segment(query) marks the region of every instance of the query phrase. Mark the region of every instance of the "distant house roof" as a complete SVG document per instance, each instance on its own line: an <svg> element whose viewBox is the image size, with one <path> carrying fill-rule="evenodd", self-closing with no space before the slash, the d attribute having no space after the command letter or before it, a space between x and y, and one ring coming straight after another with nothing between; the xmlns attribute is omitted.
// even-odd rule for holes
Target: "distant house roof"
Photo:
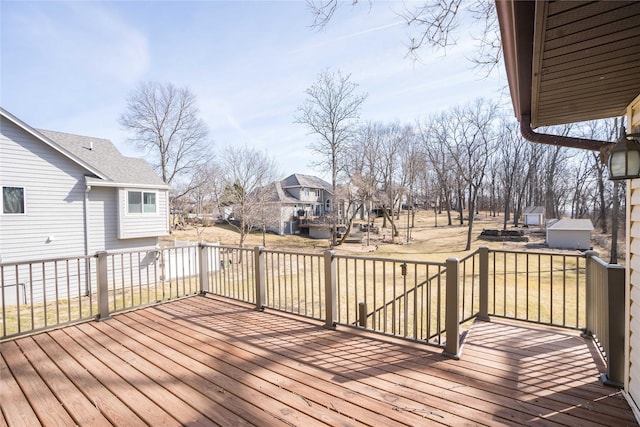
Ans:
<svg viewBox="0 0 640 427"><path fill-rule="evenodd" d="M277 181L267 185L263 190L264 192L263 197L266 202L273 202L289 204L295 204L299 203L299 200L292 197L283 189L282 181Z"/></svg>
<svg viewBox="0 0 640 427"><path fill-rule="evenodd" d="M540 206L530 206L532 207L528 207L524 208L524 214L527 215L535 215L544 214L544 207Z"/></svg>
<svg viewBox="0 0 640 427"><path fill-rule="evenodd" d="M590 219L561 219L559 220L553 220L548 223L547 229L560 230L593 231L594 227Z"/></svg>
<svg viewBox="0 0 640 427"><path fill-rule="evenodd" d="M165 184L160 177L144 159L124 157L110 140L39 129L37 131L80 159L99 171L111 181L118 183L126 183L130 184L162 186Z"/></svg>
<svg viewBox="0 0 640 427"><path fill-rule="evenodd" d="M281 180L283 188L297 188L301 187L314 188L319 188L324 190L332 194L332 186L328 183L320 178L314 176L301 174L293 174Z"/></svg>

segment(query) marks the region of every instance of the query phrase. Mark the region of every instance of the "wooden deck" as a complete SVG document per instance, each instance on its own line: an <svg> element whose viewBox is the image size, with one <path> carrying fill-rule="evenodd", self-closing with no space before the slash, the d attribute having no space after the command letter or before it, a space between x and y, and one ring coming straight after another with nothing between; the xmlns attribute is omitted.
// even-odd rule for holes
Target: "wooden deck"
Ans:
<svg viewBox="0 0 640 427"><path fill-rule="evenodd" d="M620 393L599 383L599 362L594 345L574 332L499 321L476 323L468 336L459 362L443 357L440 350L344 327L332 332L318 322L270 311L257 313L250 306L215 297L194 297L118 315L104 322L91 322L0 343L0 426L134 425L258 425L262 426L365 425L522 425L613 426L636 425L632 412Z"/></svg>

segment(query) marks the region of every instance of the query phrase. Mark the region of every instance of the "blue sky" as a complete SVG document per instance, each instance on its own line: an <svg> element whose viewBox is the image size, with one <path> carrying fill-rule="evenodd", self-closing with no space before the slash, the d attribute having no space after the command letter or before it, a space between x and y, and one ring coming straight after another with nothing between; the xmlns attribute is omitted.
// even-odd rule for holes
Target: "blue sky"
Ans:
<svg viewBox="0 0 640 427"><path fill-rule="evenodd" d="M231 144L241 144L267 151L277 161L282 177L295 172L327 176L310 168L311 153L307 147L313 138L302 125L293 123L295 109L305 101L305 91L325 67L351 74L351 78L368 97L362 109L362 120L413 122L454 105L461 105L478 97L503 98L506 84L501 67L487 80L478 75L467 59L477 47L465 28L459 33L458 46L444 53L423 49L420 63L406 57L409 30L396 13L404 6L399 2L365 2L353 8L348 2L339 9L333 21L322 31L311 30L312 17L303 1L226 2L222 1L178 2L21 2L1 1L0 9L0 105L33 127L111 139L125 155L139 157L146 155L127 141L128 134L117 124L128 95L140 81L161 81L189 87L196 96L203 120L208 124L213 148Z"/></svg>

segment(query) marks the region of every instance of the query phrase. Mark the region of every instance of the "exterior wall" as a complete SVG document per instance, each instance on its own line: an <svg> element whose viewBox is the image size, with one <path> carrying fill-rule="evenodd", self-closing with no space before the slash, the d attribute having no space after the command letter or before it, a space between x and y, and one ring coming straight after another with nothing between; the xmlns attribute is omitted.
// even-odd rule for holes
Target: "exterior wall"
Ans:
<svg viewBox="0 0 640 427"><path fill-rule="evenodd" d="M94 254L99 251L107 251L133 249L148 247L154 247L158 242L157 236L139 238L119 239L118 234L119 221L118 218L118 207L117 198L119 189L111 187L92 187L88 194L88 208L89 212L88 219L89 240L88 249L88 254Z"/></svg>
<svg viewBox="0 0 640 427"><path fill-rule="evenodd" d="M0 209L0 255L3 263L27 260L73 256L85 254L84 239L84 176L88 171L3 118L0 127L0 186L11 186L24 187L25 195L25 214L3 214Z"/></svg>
<svg viewBox="0 0 640 427"><path fill-rule="evenodd" d="M585 250L590 248L590 232L583 230L565 230L547 229L547 243L550 248L569 249L578 249Z"/></svg>
<svg viewBox="0 0 640 427"><path fill-rule="evenodd" d="M288 228L287 222L291 217L292 208L289 206L281 206L275 203L267 207L267 215L266 226L267 230L281 235L285 235Z"/></svg>
<svg viewBox="0 0 640 427"><path fill-rule="evenodd" d="M538 214L525 214L524 217L524 225L541 225L542 223L542 215Z"/></svg>
<svg viewBox="0 0 640 427"><path fill-rule="evenodd" d="M635 179L627 182L627 212L626 237L627 241L626 280L627 285L625 311L627 321L626 332L627 342L625 343L627 352L625 391L627 399L634 410L636 417L640 417L640 291L640 179ZM640 95L629 105L627 113L628 133L640 132Z"/></svg>
<svg viewBox="0 0 640 427"><path fill-rule="evenodd" d="M168 217L167 190L152 190L132 187L118 189L118 211L117 209L119 219L118 226L118 238L122 239L145 238L168 235L168 226L167 219ZM157 213L143 213L129 214L127 211L127 191L135 191L156 192Z"/></svg>

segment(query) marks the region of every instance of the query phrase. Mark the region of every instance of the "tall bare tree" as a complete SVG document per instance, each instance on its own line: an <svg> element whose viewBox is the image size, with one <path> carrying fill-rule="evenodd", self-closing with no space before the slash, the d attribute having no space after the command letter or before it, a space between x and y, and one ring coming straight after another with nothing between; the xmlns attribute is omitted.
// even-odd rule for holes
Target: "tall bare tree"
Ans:
<svg viewBox="0 0 640 427"><path fill-rule="evenodd" d="M231 206L233 210L233 221L226 216L227 222L239 232L239 247L243 246L247 236L253 229L261 228L265 232L267 211L266 207L265 192L268 184L274 180L277 172L276 163L264 152L244 146L227 146L221 152L219 158L220 164L216 170L222 175L217 179L218 184L216 188L219 206Z"/></svg>
<svg viewBox="0 0 640 427"><path fill-rule="evenodd" d="M437 186L436 197L434 197L435 221L435 225L437 228L437 213L444 204L447 214L448 225L452 225L452 221L451 212L452 208L451 197L454 185L454 175L455 165L453 164L446 148L448 137L448 130L446 124L447 113L441 112L440 114L432 116L429 120L419 125L418 129L423 151L430 167L435 173Z"/></svg>
<svg viewBox="0 0 640 427"><path fill-rule="evenodd" d="M319 73L315 83L306 90L307 97L304 103L298 107L295 116L295 122L305 125L311 133L317 135L318 139L310 144L309 148L318 156L313 166L323 171L330 170L332 190L335 199L337 192L338 177L341 167L340 160L349 142L356 133L362 105L368 95L357 93L358 85L350 80L350 74L344 75L340 71L332 72L327 69ZM331 210L332 246L337 245L336 230L338 219L338 212L337 205L334 199L331 204Z"/></svg>
<svg viewBox="0 0 640 427"><path fill-rule="evenodd" d="M208 128L200 117L195 95L187 88L177 88L172 83L141 82L128 97L126 110L120 117L120 124L134 135L129 139L146 151L152 164L160 174L165 183L172 184L179 178L189 183L191 174L210 158L208 135ZM193 187L185 184L182 191L189 192Z"/></svg>
<svg viewBox="0 0 640 427"><path fill-rule="evenodd" d="M503 119L500 129L497 154L498 158L500 183L502 187L504 220L503 221L503 229L507 229L507 224L510 219L511 209L513 205L514 196L517 191L517 186L519 182L519 176L526 175L526 160L525 156L529 143L523 140L517 129L517 124L512 121L507 121ZM513 214L517 217L518 211Z"/></svg>

